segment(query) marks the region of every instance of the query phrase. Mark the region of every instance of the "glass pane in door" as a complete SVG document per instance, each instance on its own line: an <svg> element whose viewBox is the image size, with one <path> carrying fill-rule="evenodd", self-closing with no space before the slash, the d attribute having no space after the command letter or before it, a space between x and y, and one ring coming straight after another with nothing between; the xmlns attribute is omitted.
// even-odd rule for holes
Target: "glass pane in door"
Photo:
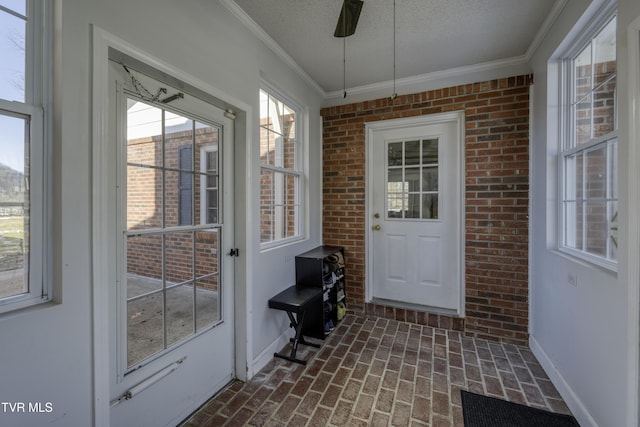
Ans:
<svg viewBox="0 0 640 427"><path fill-rule="evenodd" d="M126 221L125 228L127 294L126 299L127 367L131 369L153 356L185 341L195 334L221 322L220 300L219 203L220 190L218 152L219 127L203 123L140 101L128 98L128 134L126 162ZM212 228L204 228L207 223L219 224Z"/></svg>
<svg viewBox="0 0 640 427"><path fill-rule="evenodd" d="M424 219L438 219L439 185L438 181L439 173L439 147L438 139L428 139L419 141L413 141L392 142L387 145L387 218Z"/></svg>

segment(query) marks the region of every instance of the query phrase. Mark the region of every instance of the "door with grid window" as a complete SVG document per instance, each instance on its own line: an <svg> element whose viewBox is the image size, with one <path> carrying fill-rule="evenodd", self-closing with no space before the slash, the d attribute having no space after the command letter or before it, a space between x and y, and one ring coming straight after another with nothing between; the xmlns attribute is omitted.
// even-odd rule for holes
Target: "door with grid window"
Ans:
<svg viewBox="0 0 640 427"><path fill-rule="evenodd" d="M219 108L121 64L111 63L110 74L113 78L112 126L115 131L114 179L117 203L117 280L111 293L110 314L112 319L111 390L111 425L174 425L234 378L233 274L233 257L224 255L233 243L232 178L232 124Z"/></svg>
<svg viewBox="0 0 640 427"><path fill-rule="evenodd" d="M460 311L461 278L461 169L459 120L455 119L443 122L441 118L421 118L422 124L411 119L407 125L397 121L387 125L383 122L373 126L369 134L370 181L372 201L370 205L370 250L368 259L371 264L371 292L374 300L404 305L427 307L456 311Z"/></svg>

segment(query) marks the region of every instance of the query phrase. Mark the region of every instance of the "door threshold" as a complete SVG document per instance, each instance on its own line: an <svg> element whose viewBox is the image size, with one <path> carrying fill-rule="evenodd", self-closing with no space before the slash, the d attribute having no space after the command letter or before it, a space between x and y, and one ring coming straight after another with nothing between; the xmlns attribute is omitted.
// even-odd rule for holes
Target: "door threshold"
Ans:
<svg viewBox="0 0 640 427"><path fill-rule="evenodd" d="M462 318L457 310L416 304L407 303L405 302L385 299L379 298L374 298L367 302L367 304L372 304L404 309L408 310L412 310L418 312L422 312L449 316Z"/></svg>

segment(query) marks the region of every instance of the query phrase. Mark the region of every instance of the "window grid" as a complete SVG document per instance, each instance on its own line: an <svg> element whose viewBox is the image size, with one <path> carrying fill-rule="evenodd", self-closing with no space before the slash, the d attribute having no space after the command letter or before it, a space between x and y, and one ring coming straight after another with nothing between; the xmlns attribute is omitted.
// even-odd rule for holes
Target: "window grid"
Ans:
<svg viewBox="0 0 640 427"><path fill-rule="evenodd" d="M617 257L617 130L615 34L616 28L616 16L609 16L602 26L598 28L576 54L566 60L565 75L569 90L569 102L565 120L568 130L561 155L563 172L562 235L561 248L607 267L614 267Z"/></svg>
<svg viewBox="0 0 640 427"><path fill-rule="evenodd" d="M0 65L0 126L4 132L0 145L0 274L0 313L18 309L50 300L51 296L47 261L49 256L48 235L45 218L49 209L48 188L49 158L45 136L49 136L50 116L43 106L48 105L50 75L51 13L49 1L27 0L0 6L0 51L3 59Z"/></svg>
<svg viewBox="0 0 640 427"><path fill-rule="evenodd" d="M260 197L259 201L260 209L260 242L263 247L286 242L299 237L301 233L301 226L300 222L301 214L300 196L302 183L302 173L299 167L299 127L300 116L297 109L269 91L261 89L259 93L260 97Z"/></svg>
<svg viewBox="0 0 640 427"><path fill-rule="evenodd" d="M387 146L387 219L438 219L439 212L438 205L439 188L438 183L439 166L438 149L438 139L419 140L390 142Z"/></svg>

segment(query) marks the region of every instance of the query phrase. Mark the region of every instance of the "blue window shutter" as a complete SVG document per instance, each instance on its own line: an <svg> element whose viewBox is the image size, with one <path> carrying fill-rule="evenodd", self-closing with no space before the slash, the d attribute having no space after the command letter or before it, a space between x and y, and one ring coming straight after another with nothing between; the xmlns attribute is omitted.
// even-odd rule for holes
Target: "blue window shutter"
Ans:
<svg viewBox="0 0 640 427"><path fill-rule="evenodd" d="M192 170L193 151L191 145L187 145L179 147L179 168L181 171L179 174L179 208L178 217L179 225L192 225L193 213L193 181L192 183L193 174L188 172L182 172L185 170Z"/></svg>

